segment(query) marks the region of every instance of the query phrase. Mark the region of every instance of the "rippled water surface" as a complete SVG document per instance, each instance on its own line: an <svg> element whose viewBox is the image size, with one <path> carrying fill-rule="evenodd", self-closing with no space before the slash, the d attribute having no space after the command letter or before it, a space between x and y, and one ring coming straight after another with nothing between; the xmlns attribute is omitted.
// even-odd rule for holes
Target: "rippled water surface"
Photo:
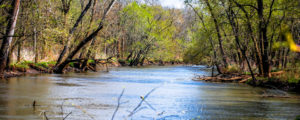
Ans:
<svg viewBox="0 0 300 120"><path fill-rule="evenodd" d="M217 119L281 119L293 119L300 114L300 102L299 95L289 93L290 98L267 98L262 96L266 94L282 94L282 92L266 89L256 88L243 84L234 84L212 83L198 82L191 80L197 75L209 75L210 71L203 66L192 67L190 66L165 66L161 67L126 68L112 68L109 73L104 72L94 73L75 73L63 75L50 75L28 76L16 78L12 78L8 80L1 80L0 85L0 119L22 120L43 119L43 115L41 113L45 112L49 119L60 119L70 113L67 119L74 120L74 119L83 120L93 119L98 120L110 120L114 111L117 106L117 99L123 89L126 89L121 99L121 104L116 116L117 120L129 119L138 120L151 120L155 119L164 120ZM154 88L157 88L146 100L138 110L132 117L127 117L130 113L138 104L141 100L140 96L144 96ZM33 101L36 101L36 107L32 107Z"/></svg>

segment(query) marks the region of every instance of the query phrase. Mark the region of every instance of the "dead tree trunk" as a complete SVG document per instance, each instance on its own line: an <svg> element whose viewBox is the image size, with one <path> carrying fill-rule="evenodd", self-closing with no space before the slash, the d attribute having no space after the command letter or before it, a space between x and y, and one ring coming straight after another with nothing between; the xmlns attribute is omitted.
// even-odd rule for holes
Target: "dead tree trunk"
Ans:
<svg viewBox="0 0 300 120"><path fill-rule="evenodd" d="M12 40L15 30L16 25L19 12L20 2L22 0L13 0L12 5L13 6L9 12L10 15L8 19L8 24L6 29L6 33L3 40L0 51L0 77L3 77L4 75L4 69L5 69L9 51L12 41Z"/></svg>

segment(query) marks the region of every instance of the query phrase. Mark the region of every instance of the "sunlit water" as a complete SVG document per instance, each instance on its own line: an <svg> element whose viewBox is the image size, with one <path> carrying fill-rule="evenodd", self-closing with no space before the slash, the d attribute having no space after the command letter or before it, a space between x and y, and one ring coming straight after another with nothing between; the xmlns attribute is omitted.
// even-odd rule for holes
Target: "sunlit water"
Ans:
<svg viewBox="0 0 300 120"><path fill-rule="evenodd" d="M63 75L49 75L29 76L16 78L12 78L8 80L1 80L0 85L0 119L10 119L14 120L21 119L25 119L29 120L36 119L43 119L43 111L49 119L61 119L69 113L73 112L66 118L72 120L76 119L81 120L89 119L102 120L110 120L114 111L117 106L117 99L124 88L125 90L124 94L121 99L121 104L115 118L117 120L129 119L138 120L151 120L155 119L164 120L215 119L287 119L293 119L300 114L300 101L299 96L292 94L288 94L292 98L270 98L262 97L263 94L278 92L273 90L252 87L244 84L231 84L198 82L191 80L197 75L209 75L210 71L203 66L194 67L186 66L166 66L162 67L126 68L113 68L107 73L102 72L96 73L75 73ZM138 104L141 100L140 96L144 96L154 88L157 88L146 100L139 109L132 117L127 117L130 113ZM31 107L34 100L36 101L36 107Z"/></svg>

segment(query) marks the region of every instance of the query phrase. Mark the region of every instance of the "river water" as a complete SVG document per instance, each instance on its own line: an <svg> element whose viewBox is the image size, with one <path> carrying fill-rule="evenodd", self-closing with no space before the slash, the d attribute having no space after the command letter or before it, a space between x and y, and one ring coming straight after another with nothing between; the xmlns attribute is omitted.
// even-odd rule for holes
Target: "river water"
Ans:
<svg viewBox="0 0 300 120"><path fill-rule="evenodd" d="M108 72L86 73L73 73L62 75L53 74L49 75L27 76L15 78L11 78L7 80L1 80L0 85L0 119L3 120L9 119L14 120L27 120L42 119L46 116L50 119L61 119L69 113L68 120L87 120L91 119L100 120L110 120L117 106L118 98L124 88L124 93L120 100L120 106L115 117L116 120L130 119L137 120L151 120L155 119L162 120L166 120L215 119L230 119L234 120L239 119L251 120L256 119L293 119L300 114L300 102L299 95L288 93L289 98L274 98L262 97L267 94L274 94L279 95L284 94L282 91L259 88L255 88L244 84L214 83L197 82L192 80L196 75L210 75L210 70L203 66L164 66L160 67L153 67L131 68L124 67L120 68L113 68ZM145 100L133 115L129 117L129 115L139 103L146 94L155 89ZM31 105L36 101L35 108Z"/></svg>

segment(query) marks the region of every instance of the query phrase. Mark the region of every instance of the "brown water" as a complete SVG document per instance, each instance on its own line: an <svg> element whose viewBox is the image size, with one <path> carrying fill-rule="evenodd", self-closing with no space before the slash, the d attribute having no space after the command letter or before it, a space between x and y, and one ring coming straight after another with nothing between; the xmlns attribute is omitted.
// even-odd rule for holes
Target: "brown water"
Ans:
<svg viewBox="0 0 300 120"><path fill-rule="evenodd" d="M250 119L293 119L300 114L300 100L296 94L287 93L292 98L271 98L261 97L266 94L277 95L285 94L281 91L258 88L254 88L244 84L236 84L208 83L192 81L192 78L196 75L209 75L211 71L202 66L193 67L189 66L166 66L162 67L126 68L113 68L109 73L75 73L63 75L50 75L28 76L16 78L12 78L8 80L1 80L0 85L0 119L23 120L43 119L42 112L45 112L49 119L61 119L69 113L72 112L68 118L70 120L87 120L91 119L100 120L110 120L117 105L117 99L124 87L125 91L121 101L122 103L116 115L116 120L130 119L137 120L151 120L155 119L162 120L216 119ZM131 117L127 117L130 113L138 104L141 99L140 96L143 96L155 87L159 87L146 99L147 103L143 103L139 111ZM33 109L32 104L35 99L37 106Z"/></svg>

